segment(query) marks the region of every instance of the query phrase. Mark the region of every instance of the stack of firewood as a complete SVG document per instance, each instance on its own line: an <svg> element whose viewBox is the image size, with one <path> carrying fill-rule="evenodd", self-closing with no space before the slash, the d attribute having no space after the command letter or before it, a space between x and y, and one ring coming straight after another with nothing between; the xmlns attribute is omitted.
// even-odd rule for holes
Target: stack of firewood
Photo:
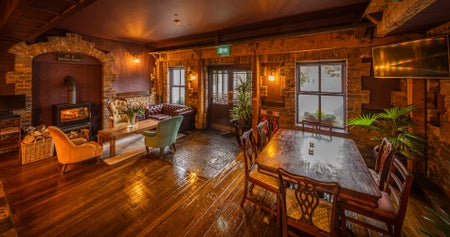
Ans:
<svg viewBox="0 0 450 237"><path fill-rule="evenodd" d="M35 141L37 137L42 137L46 138L50 137L50 134L48 129L46 125L44 124L42 124L35 127L34 126L30 126L24 129L24 133L25 135L23 138L22 142L25 143L31 143Z"/></svg>

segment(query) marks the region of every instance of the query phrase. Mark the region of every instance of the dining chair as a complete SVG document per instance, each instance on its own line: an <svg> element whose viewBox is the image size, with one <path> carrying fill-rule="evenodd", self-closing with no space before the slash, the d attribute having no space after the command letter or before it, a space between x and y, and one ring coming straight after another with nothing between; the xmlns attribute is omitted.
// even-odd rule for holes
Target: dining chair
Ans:
<svg viewBox="0 0 450 237"><path fill-rule="evenodd" d="M380 190L384 190L384 186L386 182L389 172L393 158L394 153L393 151L393 147L390 141L385 137L386 138L383 138L379 146L378 145L378 150L375 162L376 162L375 165L374 169L369 169L371 175L379 187Z"/></svg>
<svg viewBox="0 0 450 237"><path fill-rule="evenodd" d="M267 120L260 122L256 127L256 128L258 136L258 140L257 145L259 151L262 151L267 144L270 140L270 128L268 120Z"/></svg>
<svg viewBox="0 0 450 237"><path fill-rule="evenodd" d="M401 231L406 211L409 196L413 180L413 175L409 173L405 167L398 158L393 158L386 185L378 202L378 207L374 208L369 207L352 203L340 203L340 208L341 228L344 237L351 233L357 236L361 235L363 233L355 234L362 229L357 227L364 227L364 231L368 231L365 228L387 235L397 237L401 237Z"/></svg>
<svg viewBox="0 0 450 237"><path fill-rule="evenodd" d="M277 220L278 226L280 222L280 212L279 214L280 206L280 197L278 183L278 178L259 172L257 163L256 162L256 154L257 156L255 139L253 134L254 130L252 128L247 131L243 133L241 137L241 141L244 159L245 175L245 181L243 197L241 204L242 207L246 200L249 201L275 216L276 216ZM258 193L254 194L253 189L255 185L258 186L264 190L264 195L258 198ZM276 203L273 203L273 200L264 200L266 196L267 192L271 193L276 196Z"/></svg>
<svg viewBox="0 0 450 237"><path fill-rule="evenodd" d="M339 232L338 217L338 196L340 192L340 185L335 182L321 182L308 177L292 174L280 168L278 170L281 201L281 228L283 236L294 235L302 235L305 233L315 236L338 236ZM298 229L301 233L296 233L292 228Z"/></svg>

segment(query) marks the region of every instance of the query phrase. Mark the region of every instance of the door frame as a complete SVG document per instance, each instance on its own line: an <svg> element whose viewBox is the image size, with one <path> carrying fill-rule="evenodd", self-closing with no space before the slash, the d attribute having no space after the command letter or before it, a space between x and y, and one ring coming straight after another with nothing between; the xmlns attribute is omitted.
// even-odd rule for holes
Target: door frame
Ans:
<svg viewBox="0 0 450 237"><path fill-rule="evenodd" d="M247 71L251 75L253 74L251 65L232 65L226 64L228 65L211 65L207 66L207 81L208 85L207 90L207 113L206 120L207 118L206 128L215 128L220 130L229 131L233 131L233 127L230 122L228 125L224 124L217 123L213 123L212 111L213 107L213 96L212 89L213 85L212 80L212 70L226 70L229 72L229 76L228 91L232 93L232 98L234 94L234 85L233 81L234 77L234 71ZM233 100L228 99L229 110L233 104ZM230 96L230 93L227 94ZM231 81L230 79L231 76Z"/></svg>

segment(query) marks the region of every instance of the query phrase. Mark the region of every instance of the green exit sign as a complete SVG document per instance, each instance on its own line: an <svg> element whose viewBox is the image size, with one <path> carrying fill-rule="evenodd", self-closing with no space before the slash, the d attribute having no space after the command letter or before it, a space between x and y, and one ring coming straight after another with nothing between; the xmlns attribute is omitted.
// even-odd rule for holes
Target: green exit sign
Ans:
<svg viewBox="0 0 450 237"><path fill-rule="evenodd" d="M230 46L219 46L217 49L217 54L220 55L225 55L230 54Z"/></svg>

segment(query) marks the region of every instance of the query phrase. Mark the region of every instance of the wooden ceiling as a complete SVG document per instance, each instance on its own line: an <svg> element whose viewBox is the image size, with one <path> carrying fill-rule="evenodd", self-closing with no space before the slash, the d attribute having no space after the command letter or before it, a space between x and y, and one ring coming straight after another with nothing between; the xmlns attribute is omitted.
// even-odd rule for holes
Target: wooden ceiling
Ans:
<svg viewBox="0 0 450 237"><path fill-rule="evenodd" d="M40 36L57 32L74 32L79 34L147 45L152 50L167 50L188 47L214 45L281 35L303 34L358 27L373 27L378 31L382 30L384 16L383 11L391 11L393 6L396 10L395 16L385 20L394 21L389 30L377 36L407 33L423 33L431 28L450 21L450 14L447 13L450 1L446 0L338 0L269 0L265 1L257 0L135 0L129 1L97 0L4 0L0 2L0 40L15 42L23 41L35 42Z"/></svg>

